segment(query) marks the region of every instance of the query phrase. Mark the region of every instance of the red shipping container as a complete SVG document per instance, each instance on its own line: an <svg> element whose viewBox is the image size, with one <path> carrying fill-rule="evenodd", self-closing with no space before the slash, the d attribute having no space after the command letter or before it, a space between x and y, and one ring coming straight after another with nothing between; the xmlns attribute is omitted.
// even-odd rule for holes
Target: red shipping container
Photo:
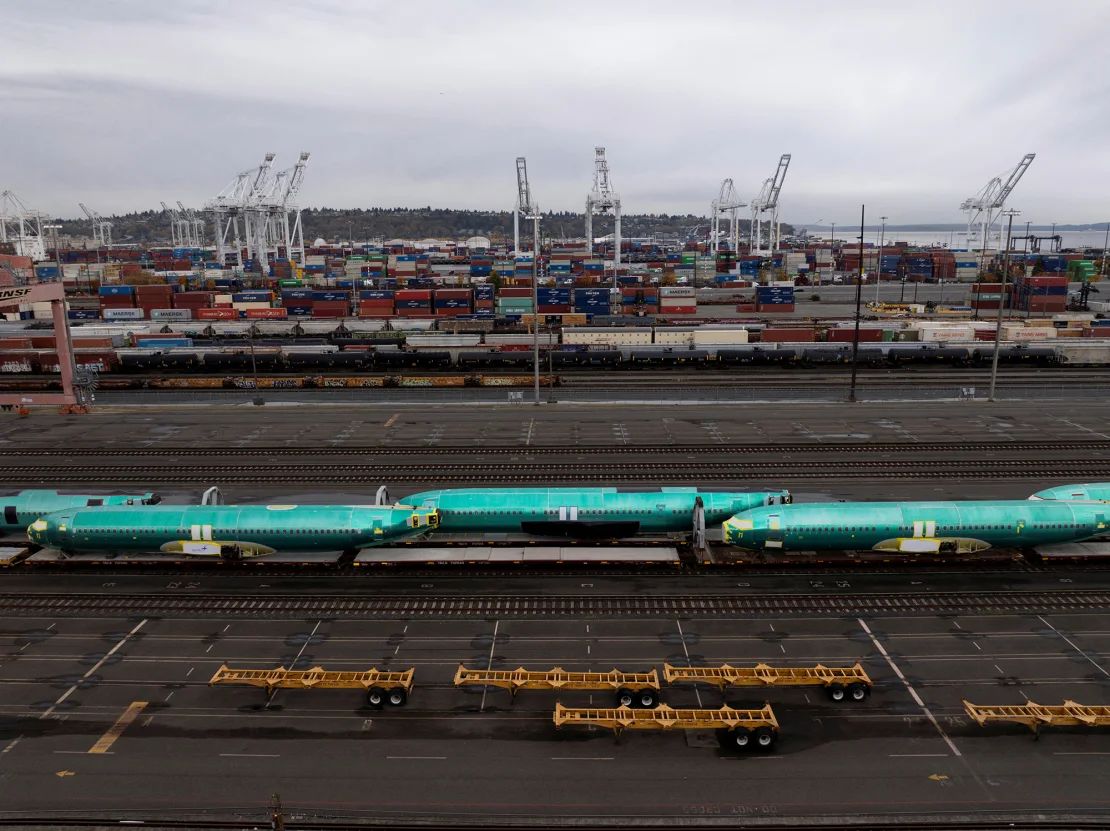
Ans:
<svg viewBox="0 0 1110 831"><path fill-rule="evenodd" d="M774 312L776 313L783 312L787 313L795 311L795 304L757 304L757 312Z"/></svg>
<svg viewBox="0 0 1110 831"><path fill-rule="evenodd" d="M532 290L530 287L524 288L517 288L507 287L499 289L498 294L501 297L532 297Z"/></svg>
<svg viewBox="0 0 1110 831"><path fill-rule="evenodd" d="M5 338L0 340L0 349L4 350L11 349L31 349L33 346L30 338Z"/></svg>
<svg viewBox="0 0 1110 831"><path fill-rule="evenodd" d="M692 315L697 313L697 305L681 306L668 305L662 309L662 314L667 315Z"/></svg>
<svg viewBox="0 0 1110 831"><path fill-rule="evenodd" d="M412 300L431 301L433 296L433 291L425 289L417 290L410 289L396 291L395 300Z"/></svg>
<svg viewBox="0 0 1110 831"><path fill-rule="evenodd" d="M854 327L846 327L827 330L826 337L826 342L852 342L854 339ZM859 342L882 342L883 329L875 328L861 328L859 331Z"/></svg>
<svg viewBox="0 0 1110 831"><path fill-rule="evenodd" d="M73 338L72 343L74 349L113 349L112 339L110 338Z"/></svg>
<svg viewBox="0 0 1110 831"><path fill-rule="evenodd" d="M740 303L735 306L735 310L739 312L756 312L756 303Z"/></svg>
<svg viewBox="0 0 1110 831"><path fill-rule="evenodd" d="M54 349L56 345L55 337L51 336L35 336L30 338L31 347L37 349Z"/></svg>
<svg viewBox="0 0 1110 831"><path fill-rule="evenodd" d="M761 336L761 342L815 342L815 334L813 328L767 328L762 331Z"/></svg>
<svg viewBox="0 0 1110 831"><path fill-rule="evenodd" d="M194 316L198 320L205 320L209 321L218 320L231 320L238 319L238 311L232 308L200 308L195 310Z"/></svg>

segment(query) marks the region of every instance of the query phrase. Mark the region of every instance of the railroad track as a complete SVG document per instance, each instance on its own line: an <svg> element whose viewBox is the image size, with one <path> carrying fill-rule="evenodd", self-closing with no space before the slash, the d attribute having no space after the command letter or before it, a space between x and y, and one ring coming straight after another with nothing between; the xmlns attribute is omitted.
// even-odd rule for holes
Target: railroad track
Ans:
<svg viewBox="0 0 1110 831"><path fill-rule="evenodd" d="M605 617L673 617L708 618L741 616L830 614L859 615L1051 613L1110 610L1110 590L1069 590L1059 591L950 592L861 594L613 595L374 595L340 594L239 595L116 593L18 593L0 594L0 614L32 616L81 615L116 617L173 617L224 616L381 619L554 618Z"/></svg>
<svg viewBox="0 0 1110 831"><path fill-rule="evenodd" d="M461 452L493 456L535 456L642 455L649 453L654 456L707 455L758 455L862 453L870 454L991 453L1029 454L1034 452L1091 451L1110 450L1110 441L1031 442L1016 441L887 443L859 441L830 443L751 444L611 445L538 446L534 445L353 445L308 447L275 445L262 446L178 447L79 447L69 446L4 448L0 453L0 460L19 458L53 458L76 459L102 457L142 457L281 456L294 457L317 456L457 456Z"/></svg>
<svg viewBox="0 0 1110 831"><path fill-rule="evenodd" d="M915 459L911 460L783 461L612 462L590 463L556 461L546 464L516 463L481 463L463 464L406 462L395 464L298 464L170 465L154 468L148 465L97 465L83 468L66 465L0 465L0 482L57 485L83 483L199 484L366 484L434 481L469 484L670 482L677 481L737 481L747 479L848 479L887 480L926 479L969 480L1020 479L1092 481L1110 478L1110 460L1027 460L939 461Z"/></svg>

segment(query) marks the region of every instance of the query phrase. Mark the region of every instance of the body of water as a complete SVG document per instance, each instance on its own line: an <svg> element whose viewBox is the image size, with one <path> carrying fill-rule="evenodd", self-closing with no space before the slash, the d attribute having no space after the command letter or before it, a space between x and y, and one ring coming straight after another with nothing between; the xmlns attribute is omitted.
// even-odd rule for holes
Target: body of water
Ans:
<svg viewBox="0 0 1110 831"><path fill-rule="evenodd" d="M964 249L968 249L966 232L952 231L944 229L909 231L897 231L888 228L884 237L885 243L904 242L923 247L936 246ZM1059 231L1063 248L1091 248L1102 249L1106 237L1105 230L1079 232L1071 231ZM843 242L858 242L858 231L838 226L836 230L836 237ZM878 247L880 240L880 230L868 228L865 233L865 242ZM1019 226L1015 224L1013 230L1014 237L1025 234L1024 225ZM829 230L819 231L812 229L810 235L828 238ZM1033 230L1029 233L1044 236L1050 234L1048 230ZM1025 241L1018 241L1014 246L1019 249L1025 246ZM1050 246L1047 242L1042 243L1042 251L1047 252Z"/></svg>

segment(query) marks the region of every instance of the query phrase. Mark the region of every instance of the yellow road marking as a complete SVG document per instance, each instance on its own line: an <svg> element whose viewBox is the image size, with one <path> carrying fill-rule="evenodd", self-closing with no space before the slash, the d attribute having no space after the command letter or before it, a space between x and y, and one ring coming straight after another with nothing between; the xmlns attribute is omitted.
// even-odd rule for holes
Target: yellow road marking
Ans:
<svg viewBox="0 0 1110 831"><path fill-rule="evenodd" d="M61 778L66 777L77 775L73 771L69 770L60 770L62 771L57 771L55 775Z"/></svg>
<svg viewBox="0 0 1110 831"><path fill-rule="evenodd" d="M399 414L393 414L385 423L383 427L388 428L392 426L399 416Z"/></svg>
<svg viewBox="0 0 1110 831"><path fill-rule="evenodd" d="M128 727L149 704L144 701L135 701L130 704L117 720L101 737L87 753L93 754L101 754L106 753Z"/></svg>

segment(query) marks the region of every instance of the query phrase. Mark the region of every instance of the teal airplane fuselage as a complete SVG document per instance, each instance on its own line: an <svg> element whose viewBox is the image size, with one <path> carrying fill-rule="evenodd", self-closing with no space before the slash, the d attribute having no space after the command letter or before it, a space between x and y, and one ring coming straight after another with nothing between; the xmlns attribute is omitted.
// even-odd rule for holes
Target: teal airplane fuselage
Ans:
<svg viewBox="0 0 1110 831"><path fill-rule="evenodd" d="M1106 533L1110 505L1091 502L1060 502L1030 500L949 502L846 502L798 504L758 508L736 515L724 523L724 542L751 550L874 550L928 553L969 553L997 546L1022 547L1083 540Z"/></svg>
<svg viewBox="0 0 1110 831"><path fill-rule="evenodd" d="M1086 484L1066 485L1058 486L1036 492L1029 499L1034 500L1087 501L1110 502L1110 483L1088 483Z"/></svg>
<svg viewBox="0 0 1110 831"><path fill-rule="evenodd" d="M13 495L0 496L0 507L3 511L3 521L1 526L5 533L21 533L36 519L46 514L72 508L102 506L140 506L157 504L160 500L155 493L98 495L92 494L68 494L50 490L25 490Z"/></svg>
<svg viewBox="0 0 1110 831"><path fill-rule="evenodd" d="M453 489L422 492L400 499L400 504L436 509L439 513L439 533L519 533L576 538L602 537L613 538L645 533L681 532L691 529L696 500L702 499L706 525L717 524L736 513L758 506L790 502L789 491L757 492L716 492L684 487L672 487L640 491L609 487L593 488L507 488Z"/></svg>
<svg viewBox="0 0 1110 831"><path fill-rule="evenodd" d="M145 551L204 556L259 556L281 551L349 550L378 545L425 532L436 523L435 511L393 507L316 505L230 505L208 506L163 505L138 508L110 507L74 509L52 513L35 520L27 530L31 541L69 553L84 552Z"/></svg>

